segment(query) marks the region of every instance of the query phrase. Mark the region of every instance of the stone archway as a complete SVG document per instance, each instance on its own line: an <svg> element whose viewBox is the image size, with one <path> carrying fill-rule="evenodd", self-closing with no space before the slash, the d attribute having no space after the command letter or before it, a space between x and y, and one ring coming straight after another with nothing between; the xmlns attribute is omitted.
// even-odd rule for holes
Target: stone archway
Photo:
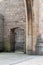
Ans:
<svg viewBox="0 0 43 65"><path fill-rule="evenodd" d="M24 52L25 39L25 34L24 29L22 29L19 27L15 28L12 28L11 31L11 47L12 51L20 51Z"/></svg>

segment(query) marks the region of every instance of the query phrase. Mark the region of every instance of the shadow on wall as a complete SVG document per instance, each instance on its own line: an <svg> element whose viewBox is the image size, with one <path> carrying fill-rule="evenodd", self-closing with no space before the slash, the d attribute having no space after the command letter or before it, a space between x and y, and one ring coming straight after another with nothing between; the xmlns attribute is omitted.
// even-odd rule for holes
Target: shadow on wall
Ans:
<svg viewBox="0 0 43 65"><path fill-rule="evenodd" d="M5 50L3 49L4 47L4 17L1 13L0 15L0 51L1 51Z"/></svg>

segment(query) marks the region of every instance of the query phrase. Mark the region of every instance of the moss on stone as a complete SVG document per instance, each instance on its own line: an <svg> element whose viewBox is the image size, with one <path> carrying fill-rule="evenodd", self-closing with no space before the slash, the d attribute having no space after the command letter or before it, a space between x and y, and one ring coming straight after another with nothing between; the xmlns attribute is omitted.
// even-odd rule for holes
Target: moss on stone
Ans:
<svg viewBox="0 0 43 65"><path fill-rule="evenodd" d="M4 43L4 47L5 51L10 51L11 49L10 45L10 41L6 40Z"/></svg>

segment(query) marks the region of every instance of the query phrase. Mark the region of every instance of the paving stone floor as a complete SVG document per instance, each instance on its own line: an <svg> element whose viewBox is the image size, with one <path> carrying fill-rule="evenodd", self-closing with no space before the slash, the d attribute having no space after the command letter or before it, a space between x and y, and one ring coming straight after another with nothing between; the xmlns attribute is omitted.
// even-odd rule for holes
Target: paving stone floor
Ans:
<svg viewBox="0 0 43 65"><path fill-rule="evenodd" d="M21 52L16 52L14 53L0 53L0 65L43 65L43 56L37 56L33 55L35 56L31 55L28 55Z"/></svg>

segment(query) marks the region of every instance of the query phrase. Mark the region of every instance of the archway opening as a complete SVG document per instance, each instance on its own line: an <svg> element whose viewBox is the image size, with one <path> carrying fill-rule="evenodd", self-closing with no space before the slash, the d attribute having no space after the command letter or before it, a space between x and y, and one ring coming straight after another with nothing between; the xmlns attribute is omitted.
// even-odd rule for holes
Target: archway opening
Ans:
<svg viewBox="0 0 43 65"><path fill-rule="evenodd" d="M25 34L24 29L22 29L19 27L15 28L12 28L11 31L10 37L11 35L10 40L11 38L10 42L11 40L11 50L13 51L17 51L24 52L25 47L24 49L25 45Z"/></svg>

